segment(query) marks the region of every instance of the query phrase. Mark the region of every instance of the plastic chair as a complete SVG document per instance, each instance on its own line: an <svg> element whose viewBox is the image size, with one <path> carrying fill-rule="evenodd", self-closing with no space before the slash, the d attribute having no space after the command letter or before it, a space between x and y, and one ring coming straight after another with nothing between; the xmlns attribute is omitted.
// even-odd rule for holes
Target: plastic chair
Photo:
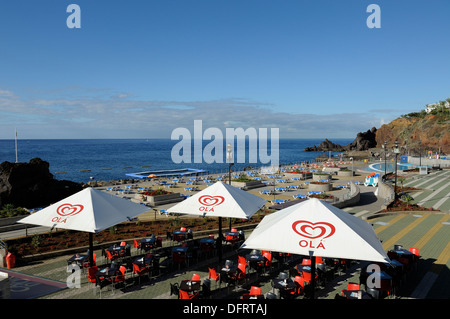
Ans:
<svg viewBox="0 0 450 319"><path fill-rule="evenodd" d="M125 282L125 278L126 268L125 266L121 266L119 269L118 274L113 278L112 282L113 286L112 284L113 289L115 289L115 284L122 282L124 283Z"/></svg>
<svg viewBox="0 0 450 319"><path fill-rule="evenodd" d="M89 260L83 263L83 268L87 268L91 267L90 262ZM93 253L93 265L91 266L95 266L96 264L96 253Z"/></svg>
<svg viewBox="0 0 450 319"><path fill-rule="evenodd" d="M295 276L294 279L294 283L296 284L296 288L295 293L296 295L300 295L304 293L304 278L301 276Z"/></svg>
<svg viewBox="0 0 450 319"><path fill-rule="evenodd" d="M133 243L133 247L137 249L135 250L142 249L141 247L141 243L140 243L136 240L134 238Z"/></svg>
<svg viewBox="0 0 450 319"><path fill-rule="evenodd" d="M192 277L191 281L200 281L200 276L201 275L197 274L194 273Z"/></svg>
<svg viewBox="0 0 450 319"><path fill-rule="evenodd" d="M180 293L178 284L177 283L173 284L170 283L170 295L175 295L179 298Z"/></svg>
<svg viewBox="0 0 450 319"><path fill-rule="evenodd" d="M414 265L415 263L414 267L415 265L416 267L416 263L419 261L420 257L419 253L419 249L417 248L411 247L409 250L410 252L414 254L413 259Z"/></svg>
<svg viewBox="0 0 450 319"><path fill-rule="evenodd" d="M111 252L107 250L106 251L106 258L110 260L111 262L119 258L120 257L116 254L111 254Z"/></svg>
<svg viewBox="0 0 450 319"><path fill-rule="evenodd" d="M346 290L350 291L355 290L360 290L360 285L356 283L350 282L350 284L349 282Z"/></svg>
<svg viewBox="0 0 450 319"><path fill-rule="evenodd" d="M149 269L146 267L140 268L139 265L135 264L133 264L133 273L138 275L139 279L139 283L140 285L140 280L141 276L142 276L149 273Z"/></svg>
<svg viewBox="0 0 450 319"><path fill-rule="evenodd" d="M162 237L159 237L159 235L156 239L155 246L158 247L162 247Z"/></svg>
<svg viewBox="0 0 450 319"><path fill-rule="evenodd" d="M256 286L251 286L250 291L250 295L261 295L261 288Z"/></svg>
<svg viewBox="0 0 450 319"><path fill-rule="evenodd" d="M199 296L198 292L193 294L189 294L189 293L180 289L179 290L179 299L198 299L199 297Z"/></svg>
<svg viewBox="0 0 450 319"><path fill-rule="evenodd" d="M121 247L125 247L126 246L126 242L124 241L123 240L120 244Z"/></svg>
<svg viewBox="0 0 450 319"><path fill-rule="evenodd" d="M246 258L242 256L238 256L238 263L241 264L247 265L248 263L246 259L244 259Z"/></svg>
<svg viewBox="0 0 450 319"><path fill-rule="evenodd" d="M95 275L98 271L98 267L96 266L91 266L93 267L89 267L88 272L88 281L92 283L96 283L96 279Z"/></svg>
<svg viewBox="0 0 450 319"><path fill-rule="evenodd" d="M217 281L219 281L219 288L221 283L220 280L220 274L218 273L217 272L214 268L210 268L208 267L209 270L208 279L213 279L215 280L215 284L217 288Z"/></svg>
<svg viewBox="0 0 450 319"><path fill-rule="evenodd" d="M185 227L181 227L180 230L181 231L186 231L186 228Z"/></svg>
<svg viewBox="0 0 450 319"><path fill-rule="evenodd" d="M304 258L302 261L302 265L311 265L311 260L310 259Z"/></svg>

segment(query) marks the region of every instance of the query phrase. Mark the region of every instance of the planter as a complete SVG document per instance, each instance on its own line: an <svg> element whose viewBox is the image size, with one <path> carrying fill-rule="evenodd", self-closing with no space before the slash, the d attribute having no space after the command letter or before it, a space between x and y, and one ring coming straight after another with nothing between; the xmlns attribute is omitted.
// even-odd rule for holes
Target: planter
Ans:
<svg viewBox="0 0 450 319"><path fill-rule="evenodd" d="M323 191L321 192L331 191L332 189L332 184L330 183L324 183L316 184L311 182L308 187L309 191Z"/></svg>
<svg viewBox="0 0 450 319"><path fill-rule="evenodd" d="M152 206L162 205L163 204L181 201L185 198L180 195L180 193L170 193L172 194L167 194L161 195L151 196L139 194L135 194L135 198L139 200L146 201Z"/></svg>
<svg viewBox="0 0 450 319"><path fill-rule="evenodd" d="M231 181L231 185L237 187L239 187L243 189L249 189L266 186L265 184L264 184L260 181L255 181L241 182Z"/></svg>
<svg viewBox="0 0 450 319"><path fill-rule="evenodd" d="M302 179L309 179L313 177L313 173L311 172L303 172L299 173L284 173L285 177L289 178L298 177Z"/></svg>
<svg viewBox="0 0 450 319"><path fill-rule="evenodd" d="M353 171L348 170L347 172L347 170L341 171L341 170L337 172L337 175L340 176L345 177L349 177L353 176Z"/></svg>
<svg viewBox="0 0 450 319"><path fill-rule="evenodd" d="M331 174L325 173L314 173L313 176L313 181L326 180L331 180Z"/></svg>
<svg viewBox="0 0 450 319"><path fill-rule="evenodd" d="M325 172L331 172L338 171L336 172L342 171L340 170L347 168L345 167L336 167L330 166L328 167L324 167L323 170Z"/></svg>

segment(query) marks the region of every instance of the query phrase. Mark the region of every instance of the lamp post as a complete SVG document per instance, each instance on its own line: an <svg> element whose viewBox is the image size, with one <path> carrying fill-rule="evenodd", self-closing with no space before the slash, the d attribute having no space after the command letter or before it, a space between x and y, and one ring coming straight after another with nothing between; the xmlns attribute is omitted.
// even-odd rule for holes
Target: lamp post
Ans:
<svg viewBox="0 0 450 319"><path fill-rule="evenodd" d="M397 157L399 153L398 142L399 141L395 141L395 146L394 150L395 156L395 174L394 191L394 200L398 199L397 198L397 194L396 190L397 184Z"/></svg>
<svg viewBox="0 0 450 319"><path fill-rule="evenodd" d="M421 140L419 140L419 167L421 167Z"/></svg>
<svg viewBox="0 0 450 319"><path fill-rule="evenodd" d="M231 144L227 144L227 149L226 160L229 166L229 174L228 179L230 187L231 185L231 168L234 164L233 157L233 151L232 146ZM231 218L229 218L229 231L231 231Z"/></svg>
<svg viewBox="0 0 450 319"><path fill-rule="evenodd" d="M384 178L386 178L387 170L387 162L386 158L387 146L387 141L384 141L384 144L382 146L384 150L384 169L385 173L384 174Z"/></svg>

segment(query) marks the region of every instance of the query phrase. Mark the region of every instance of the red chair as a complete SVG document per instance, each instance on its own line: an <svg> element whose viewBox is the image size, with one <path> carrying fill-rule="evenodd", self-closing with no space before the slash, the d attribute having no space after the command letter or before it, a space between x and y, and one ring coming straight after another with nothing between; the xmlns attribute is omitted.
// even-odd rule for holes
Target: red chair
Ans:
<svg viewBox="0 0 450 319"><path fill-rule="evenodd" d="M93 267L89 267L88 272L88 281L92 283L96 283L96 279L95 275L98 271L98 267L96 266L91 266Z"/></svg>
<svg viewBox="0 0 450 319"><path fill-rule="evenodd" d="M316 257L316 264L323 263L324 263L324 261L322 257Z"/></svg>
<svg viewBox="0 0 450 319"><path fill-rule="evenodd" d="M411 247L409 251L414 254L413 261L415 262L419 261L420 257L419 253L419 249L417 248Z"/></svg>
<svg viewBox="0 0 450 319"><path fill-rule="evenodd" d="M87 268L91 267L89 259L87 259L89 260L83 263L83 268ZM93 265L91 266L95 266L96 264L96 253L93 253Z"/></svg>
<svg viewBox="0 0 450 319"><path fill-rule="evenodd" d="M140 285L140 280L141 276L146 275L144 274L149 274L149 268L145 267L142 267L142 268L138 265L137 264L133 264L133 273L138 275L139 279L139 283Z"/></svg>
<svg viewBox="0 0 450 319"><path fill-rule="evenodd" d="M270 268L272 264L272 256L271 252L265 251L263 254L264 258L264 262L263 267L265 272L266 268Z"/></svg>
<svg viewBox="0 0 450 319"><path fill-rule="evenodd" d="M158 247L162 247L162 237L157 237L156 240L155 246Z"/></svg>
<svg viewBox="0 0 450 319"><path fill-rule="evenodd" d="M134 243L133 247L137 249L135 250L141 249L141 243L140 243L136 240L133 241Z"/></svg>
<svg viewBox="0 0 450 319"><path fill-rule="evenodd" d="M126 242L124 241L123 240L120 244L121 247L125 247L126 246Z"/></svg>
<svg viewBox="0 0 450 319"><path fill-rule="evenodd" d="M208 267L209 270L208 279L212 279L215 280L216 287L217 285L217 281L219 281L219 288L220 286L220 274L218 273L217 272L214 268L210 268Z"/></svg>
<svg viewBox="0 0 450 319"><path fill-rule="evenodd" d="M360 285L352 282L350 282L350 284L349 282L346 290L350 291L355 290L360 290Z"/></svg>
<svg viewBox="0 0 450 319"><path fill-rule="evenodd" d="M304 278L301 276L295 276L294 281L296 285L296 290L294 292L295 295L300 295L304 293Z"/></svg>
<svg viewBox="0 0 450 319"><path fill-rule="evenodd" d="M106 251L106 258L110 260L111 262L119 258L120 257L116 254L111 254L111 252L107 250Z"/></svg>
<svg viewBox="0 0 450 319"><path fill-rule="evenodd" d="M311 273L306 271L303 271L301 275L303 277L304 281L304 282L311 283ZM316 273L315 278L316 283L318 279L318 275Z"/></svg>
<svg viewBox="0 0 450 319"><path fill-rule="evenodd" d="M180 289L179 292L179 299L199 299L199 294L198 292L191 294L190 294L187 292Z"/></svg>
<svg viewBox="0 0 450 319"><path fill-rule="evenodd" d="M246 259L244 259L246 258L242 256L238 256L238 263L241 264L247 265L248 263Z"/></svg>
<svg viewBox="0 0 450 319"><path fill-rule="evenodd" d="M114 290L115 288L115 284L119 283L120 282L125 282L125 276L126 268L125 266L121 266L119 269L118 274L114 277L112 281L113 285L112 285Z"/></svg>
<svg viewBox="0 0 450 319"><path fill-rule="evenodd" d="M261 295L261 288L256 286L251 286L250 291L250 295Z"/></svg>
<svg viewBox="0 0 450 319"><path fill-rule="evenodd" d="M237 229L236 228L232 228L231 231L232 232L237 232Z"/></svg>
<svg viewBox="0 0 450 319"><path fill-rule="evenodd" d="M180 230L181 231L186 231L186 228L185 227L181 227Z"/></svg>
<svg viewBox="0 0 450 319"><path fill-rule="evenodd" d="M201 275L197 274L194 273L192 277L191 281L200 281L200 276Z"/></svg>
<svg viewBox="0 0 450 319"><path fill-rule="evenodd" d="M210 239L214 239L214 234L211 234L207 237Z"/></svg>
<svg viewBox="0 0 450 319"><path fill-rule="evenodd" d="M310 259L304 258L302 261L302 265L311 265L311 260Z"/></svg>

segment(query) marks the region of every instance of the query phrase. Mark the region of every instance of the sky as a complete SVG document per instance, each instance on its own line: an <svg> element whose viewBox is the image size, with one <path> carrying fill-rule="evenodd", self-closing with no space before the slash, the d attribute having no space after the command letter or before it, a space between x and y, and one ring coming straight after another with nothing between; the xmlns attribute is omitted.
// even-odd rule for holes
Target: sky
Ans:
<svg viewBox="0 0 450 319"><path fill-rule="evenodd" d="M450 1L446 0L201 0L95 0L20 0L12 1L0 0L0 139L13 139L16 128L19 138L170 138L175 128L186 128L193 132L194 120L202 120L203 129L210 128L278 128L280 138L353 138L356 134L389 122L403 114L423 110L424 106L450 97L450 18ZM374 12L367 11L369 4L378 4L380 28L369 28L367 22ZM80 7L79 19L73 20L73 10L66 10L71 3ZM72 22L80 21L80 28L68 28L67 18Z"/></svg>

